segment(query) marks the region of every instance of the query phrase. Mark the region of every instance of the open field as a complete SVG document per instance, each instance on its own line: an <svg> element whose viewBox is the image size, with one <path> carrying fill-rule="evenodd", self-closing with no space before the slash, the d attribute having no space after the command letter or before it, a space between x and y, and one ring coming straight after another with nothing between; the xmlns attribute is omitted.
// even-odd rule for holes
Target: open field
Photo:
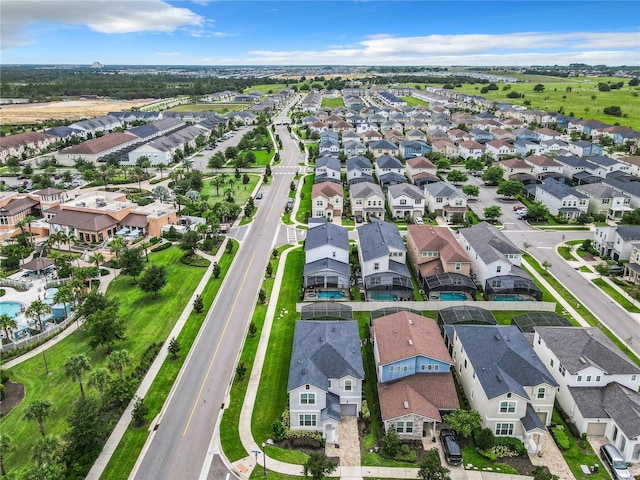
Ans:
<svg viewBox="0 0 640 480"><path fill-rule="evenodd" d="M79 100L26 104L4 105L0 109L0 123L5 125L10 124L29 124L41 122L50 119L56 119L77 120L105 115L110 112L128 110L146 105L154 101L153 99L142 99L126 101L89 99L85 100Z"/></svg>
<svg viewBox="0 0 640 480"><path fill-rule="evenodd" d="M187 112L210 112L210 111L223 114L232 111L238 111L243 110L249 106L247 103L210 103L208 104L187 104L174 107L168 110L170 111Z"/></svg>
<svg viewBox="0 0 640 480"><path fill-rule="evenodd" d="M344 102L342 98L343 97L329 98L331 97L326 97L322 99L322 107L336 108L339 107L344 106Z"/></svg>

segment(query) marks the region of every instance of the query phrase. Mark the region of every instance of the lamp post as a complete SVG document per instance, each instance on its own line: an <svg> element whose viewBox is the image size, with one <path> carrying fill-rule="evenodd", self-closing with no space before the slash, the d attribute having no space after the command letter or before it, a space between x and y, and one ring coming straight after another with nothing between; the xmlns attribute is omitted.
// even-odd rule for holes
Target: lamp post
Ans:
<svg viewBox="0 0 640 480"><path fill-rule="evenodd" d="M263 442L262 444L263 462L263 476L267 476L266 463L266 453L265 451L266 443Z"/></svg>

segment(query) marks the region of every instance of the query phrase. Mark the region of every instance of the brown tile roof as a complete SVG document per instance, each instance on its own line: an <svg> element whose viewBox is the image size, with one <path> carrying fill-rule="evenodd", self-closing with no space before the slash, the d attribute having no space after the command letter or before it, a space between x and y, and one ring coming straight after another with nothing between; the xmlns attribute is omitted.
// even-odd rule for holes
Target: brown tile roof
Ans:
<svg viewBox="0 0 640 480"><path fill-rule="evenodd" d="M55 263L52 259L39 257L33 259L25 264L21 267L23 270L38 271L42 270L54 264Z"/></svg>
<svg viewBox="0 0 640 480"><path fill-rule="evenodd" d="M464 249L458 242L449 228L444 226L418 225L411 224L407 226L408 235L410 235L419 251L436 251L440 252L440 257L446 262L471 262Z"/></svg>
<svg viewBox="0 0 640 480"><path fill-rule="evenodd" d="M33 195L44 196L50 196L58 194L65 192L65 190L60 189L52 187L48 187L48 188L32 192L31 194Z"/></svg>
<svg viewBox="0 0 640 480"><path fill-rule="evenodd" d="M560 164L551 158L544 155L532 155L525 158L524 160L527 162L537 166L560 166Z"/></svg>
<svg viewBox="0 0 640 480"><path fill-rule="evenodd" d="M416 414L437 422L441 422L440 410L454 410L459 408L459 404L452 374L448 373L418 373L394 382L385 384L378 384L379 402L383 421L392 420L410 414Z"/></svg>
<svg viewBox="0 0 640 480"><path fill-rule="evenodd" d="M15 215L29 210L40 203L36 200L32 199L28 197L19 198L10 200L6 205L0 208L0 212L9 215Z"/></svg>
<svg viewBox="0 0 640 480"><path fill-rule="evenodd" d="M0 146L7 148L25 146L33 143L37 143L44 140L56 141L57 137L48 134L37 132L25 132L0 138Z"/></svg>
<svg viewBox="0 0 640 480"><path fill-rule="evenodd" d="M66 226L86 231L98 232L117 225L118 221L109 215L89 212L84 212L72 210L62 210L48 222L51 224Z"/></svg>
<svg viewBox="0 0 640 480"><path fill-rule="evenodd" d="M411 312L402 311L373 320L373 327L381 364L386 364L403 359L421 355L451 364L453 363L442 338L436 321Z"/></svg>
<svg viewBox="0 0 640 480"><path fill-rule="evenodd" d="M138 138L128 133L116 132L92 139L77 145L66 148L59 152L63 154L96 154L127 143Z"/></svg>
<svg viewBox="0 0 640 480"><path fill-rule="evenodd" d="M330 198L337 196L343 197L342 185L340 184L328 181L327 181L316 184L314 184L312 188L312 198L319 196Z"/></svg>
<svg viewBox="0 0 640 480"><path fill-rule="evenodd" d="M121 225L129 226L139 228L147 228L148 224L147 216L143 214L130 213L120 221Z"/></svg>
<svg viewBox="0 0 640 480"><path fill-rule="evenodd" d="M497 162L492 165L500 167L505 166L511 168L523 168L530 169L531 165L528 164L523 160L516 158L513 158Z"/></svg>
<svg viewBox="0 0 640 480"><path fill-rule="evenodd" d="M431 161L423 156L417 156L406 160L407 165L413 168L428 168L435 169L436 167Z"/></svg>

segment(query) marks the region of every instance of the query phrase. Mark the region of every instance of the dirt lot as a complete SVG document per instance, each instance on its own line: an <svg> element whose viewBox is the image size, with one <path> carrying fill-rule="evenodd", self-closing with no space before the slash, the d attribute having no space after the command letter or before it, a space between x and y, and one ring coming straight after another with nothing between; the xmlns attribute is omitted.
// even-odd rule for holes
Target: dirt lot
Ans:
<svg viewBox="0 0 640 480"><path fill-rule="evenodd" d="M28 104L3 105L0 109L0 123L7 125L14 124L31 124L50 119L60 119L77 120L105 115L109 112L125 110L146 105L154 101L150 99L143 99L127 101L103 100L89 99L91 100L76 100L56 102Z"/></svg>

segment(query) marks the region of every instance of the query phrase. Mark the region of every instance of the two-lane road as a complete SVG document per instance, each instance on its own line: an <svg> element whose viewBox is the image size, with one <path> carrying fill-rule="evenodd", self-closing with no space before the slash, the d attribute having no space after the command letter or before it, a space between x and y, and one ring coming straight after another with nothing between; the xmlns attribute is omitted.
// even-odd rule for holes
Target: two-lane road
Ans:
<svg viewBox="0 0 640 480"><path fill-rule="evenodd" d="M193 480L207 477L210 459L207 454L222 407L235 371L235 365L244 340L264 274L267 261L272 251L291 182L297 169L298 163L304 160L294 141L290 139L286 128L278 126L277 130L283 142L283 148L280 153L282 162L268 187L262 189L265 197L257 202L259 209L241 245L233 263L181 372L162 413L157 430L153 434L138 469L133 478L144 480L178 479L183 480Z"/></svg>

